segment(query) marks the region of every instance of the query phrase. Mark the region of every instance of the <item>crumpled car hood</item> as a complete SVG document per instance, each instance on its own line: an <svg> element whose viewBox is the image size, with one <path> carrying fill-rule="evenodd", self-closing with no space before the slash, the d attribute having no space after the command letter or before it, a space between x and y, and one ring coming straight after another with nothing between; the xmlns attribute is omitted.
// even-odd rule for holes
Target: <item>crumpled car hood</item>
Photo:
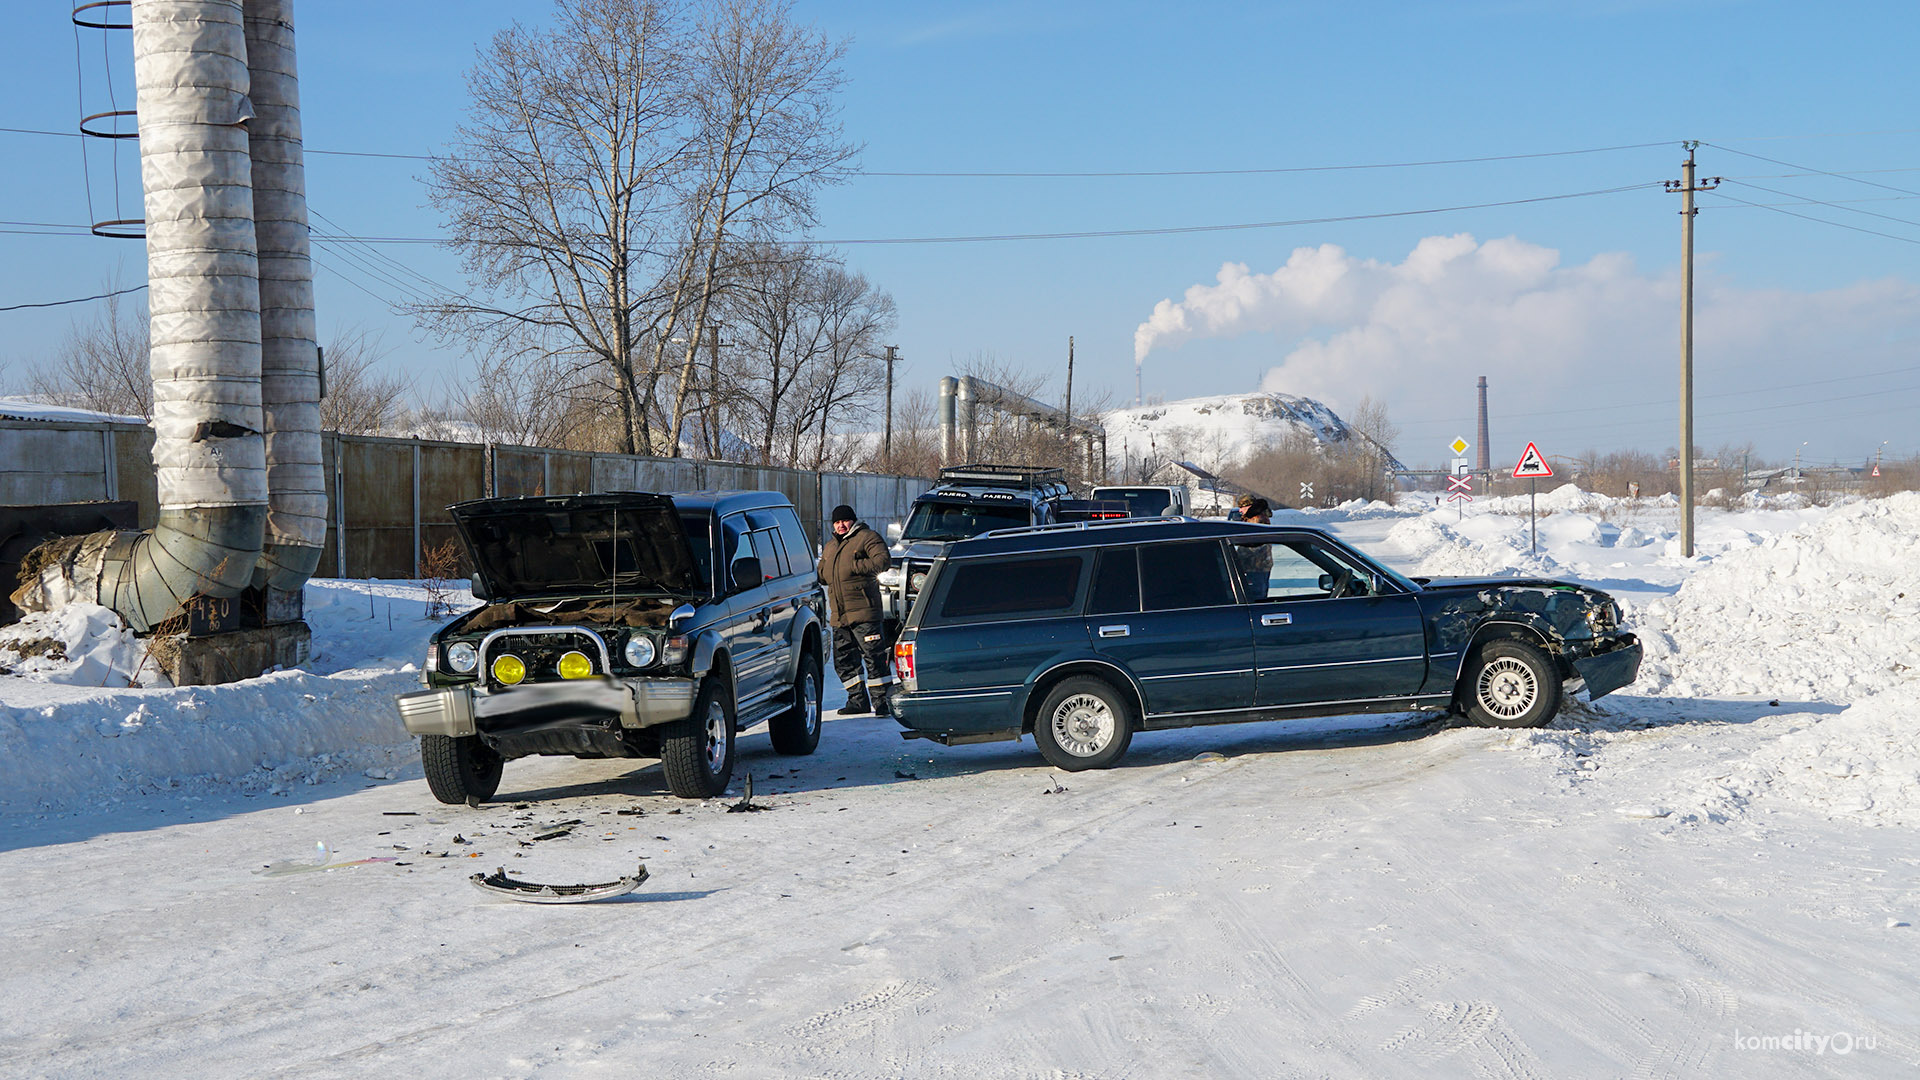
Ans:
<svg viewBox="0 0 1920 1080"><path fill-rule="evenodd" d="M474 594L493 601L609 593L642 593L693 596L697 588L697 566L673 501L666 495L627 492L606 494L475 500L448 508L475 569Z"/></svg>

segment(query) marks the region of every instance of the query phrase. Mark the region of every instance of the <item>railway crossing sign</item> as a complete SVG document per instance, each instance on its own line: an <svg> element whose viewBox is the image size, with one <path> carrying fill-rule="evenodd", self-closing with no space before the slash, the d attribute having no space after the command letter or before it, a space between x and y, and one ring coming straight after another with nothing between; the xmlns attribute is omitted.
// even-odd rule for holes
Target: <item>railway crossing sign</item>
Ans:
<svg viewBox="0 0 1920 1080"><path fill-rule="evenodd" d="M1313 498L1313 484L1309 481L1304 481L1300 483L1300 499L1303 505L1310 505Z"/></svg>
<svg viewBox="0 0 1920 1080"><path fill-rule="evenodd" d="M1529 441L1522 456L1512 472L1513 478L1527 478L1550 477L1554 475L1550 467L1546 462L1534 442Z"/></svg>
<svg viewBox="0 0 1920 1080"><path fill-rule="evenodd" d="M1472 476L1470 472L1453 475L1448 477L1449 493L1447 497L1448 501L1458 502L1463 501L1472 501Z"/></svg>

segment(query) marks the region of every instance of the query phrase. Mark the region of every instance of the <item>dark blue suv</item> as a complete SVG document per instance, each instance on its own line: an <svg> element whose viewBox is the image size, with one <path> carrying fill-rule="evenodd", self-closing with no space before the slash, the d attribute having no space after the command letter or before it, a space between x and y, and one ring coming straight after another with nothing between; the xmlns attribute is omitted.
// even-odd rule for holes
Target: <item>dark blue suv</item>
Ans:
<svg viewBox="0 0 1920 1080"><path fill-rule="evenodd" d="M1542 726L1556 713L1564 690L1584 688L1596 698L1633 681L1643 652L1609 595L1577 584L1539 579L1409 580L1318 529L1162 518L1143 522L1081 523L1002 531L951 544L934 564L894 652L901 683L893 707L906 735L950 744L1015 739L1030 731L1046 760L1068 771L1109 766L1123 756L1135 731L1229 722L1408 711L1458 712L1482 726Z"/></svg>

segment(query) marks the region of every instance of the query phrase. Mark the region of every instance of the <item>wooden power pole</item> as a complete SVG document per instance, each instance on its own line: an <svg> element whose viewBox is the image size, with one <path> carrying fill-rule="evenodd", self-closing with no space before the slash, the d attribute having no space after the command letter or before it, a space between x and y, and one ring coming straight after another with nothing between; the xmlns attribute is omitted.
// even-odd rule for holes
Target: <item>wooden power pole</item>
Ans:
<svg viewBox="0 0 1920 1080"><path fill-rule="evenodd" d="M1722 179L1715 177L1696 182L1695 150L1700 143L1691 140L1683 143L1688 155L1684 163L1682 181L1666 181L1666 191L1682 193L1683 199L1683 250L1679 464L1680 474L1680 536L1683 558L1694 555L1694 499L1693 476L1694 453L1693 409L1693 269L1695 193L1716 188Z"/></svg>
<svg viewBox="0 0 1920 1080"><path fill-rule="evenodd" d="M883 456L887 470L892 470L892 444L894 368L897 357L897 346L886 346L885 421L883 439Z"/></svg>

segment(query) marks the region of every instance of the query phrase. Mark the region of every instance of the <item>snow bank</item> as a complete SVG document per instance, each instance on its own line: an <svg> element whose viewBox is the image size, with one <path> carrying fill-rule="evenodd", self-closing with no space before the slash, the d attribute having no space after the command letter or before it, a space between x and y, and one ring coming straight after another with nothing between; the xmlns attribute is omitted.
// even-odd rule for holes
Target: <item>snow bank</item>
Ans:
<svg viewBox="0 0 1920 1080"><path fill-rule="evenodd" d="M169 789L274 792L354 773L386 779L418 768L414 739L401 726L391 697L420 686L417 663L428 635L451 615L429 609L429 594L419 582L316 580L305 586L305 609L313 635L313 655L305 670L273 672L256 679L220 686L173 688L144 661L145 648L108 608L78 604L34 615L0 632L0 665L12 669L0 682L0 813L62 810ZM442 588L458 611L475 603L464 582L447 582ZM128 674L138 672L141 686L128 687Z"/></svg>
<svg viewBox="0 0 1920 1080"><path fill-rule="evenodd" d="M147 659L145 646L112 610L95 604L73 603L52 611L30 613L16 623L0 629L0 672L52 683L88 687L169 686L169 681Z"/></svg>
<svg viewBox="0 0 1920 1080"><path fill-rule="evenodd" d="M1757 694L1785 698L1848 701L1892 689L1912 690L1920 664L1920 494L1904 493L1891 498L1842 506L1808 527L1722 554L1696 571L1672 597L1654 600L1629 613L1648 654L1634 692L1675 696Z"/></svg>
<svg viewBox="0 0 1920 1080"><path fill-rule="evenodd" d="M1904 697L1885 696L1854 705L1838 714L1817 719L1766 742L1744 758L1722 763L1722 768L1675 793L1673 803L1709 821L1744 816L1752 807L1786 802L1821 814L1879 825L1920 825L1920 705Z"/></svg>
<svg viewBox="0 0 1920 1080"><path fill-rule="evenodd" d="M1444 511L1402 521L1390 529L1384 542L1399 548L1416 561L1414 575L1424 577L1464 577L1508 574L1554 576L1563 572L1556 560L1544 553L1528 553L1524 522L1517 536L1512 534L1509 522L1496 522L1497 531L1475 536L1468 534L1468 521L1450 522L1443 519L1448 512ZM1474 518L1472 528L1479 529L1484 519Z"/></svg>

